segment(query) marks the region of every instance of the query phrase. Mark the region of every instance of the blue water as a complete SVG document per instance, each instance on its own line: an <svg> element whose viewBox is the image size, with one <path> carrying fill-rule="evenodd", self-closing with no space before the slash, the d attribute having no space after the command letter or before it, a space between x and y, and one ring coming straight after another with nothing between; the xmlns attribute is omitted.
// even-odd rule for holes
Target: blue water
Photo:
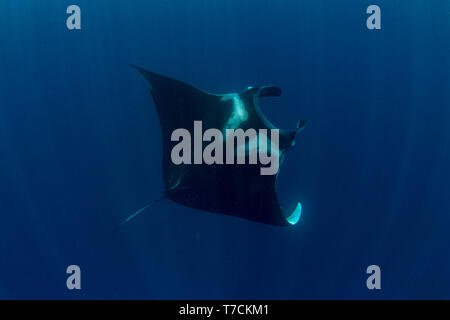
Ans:
<svg viewBox="0 0 450 320"><path fill-rule="evenodd" d="M450 109L450 1L394 0L354 1L314 0L278 1L264 0L230 1L207 0L147 1L75 0L71 1L1 0L0 11L0 298L149 298L153 299L238 298L293 299L302 298L450 298ZM183 80L215 93L236 92L251 86L274 84L283 88L283 97L261 101L265 114L281 128L294 129L298 119L308 119L308 127L298 135L295 149L289 152L281 169L278 186L282 203L291 208L300 200L303 207L301 220L295 227L281 228L186 208L165 200L116 233L112 232L122 220L159 196L162 190L160 129L152 99L143 80L128 63ZM66 7L72 3L81 6L82 30L69 31L66 27ZM366 27L366 9L371 3L381 6L382 30L369 31ZM66 289L66 268L74 263L82 269L82 290ZM373 264L381 266L381 290L366 289L366 267Z"/></svg>

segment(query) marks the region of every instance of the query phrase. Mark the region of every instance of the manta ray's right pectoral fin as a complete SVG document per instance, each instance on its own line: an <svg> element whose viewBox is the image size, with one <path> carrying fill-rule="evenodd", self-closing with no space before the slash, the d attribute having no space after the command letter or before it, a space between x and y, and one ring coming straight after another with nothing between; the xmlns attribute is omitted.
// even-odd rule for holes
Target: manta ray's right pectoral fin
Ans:
<svg viewBox="0 0 450 320"><path fill-rule="evenodd" d="M299 201L296 208L290 216L286 218L287 222L291 225L296 225L299 220L301 216L302 208L302 206L300 202Z"/></svg>

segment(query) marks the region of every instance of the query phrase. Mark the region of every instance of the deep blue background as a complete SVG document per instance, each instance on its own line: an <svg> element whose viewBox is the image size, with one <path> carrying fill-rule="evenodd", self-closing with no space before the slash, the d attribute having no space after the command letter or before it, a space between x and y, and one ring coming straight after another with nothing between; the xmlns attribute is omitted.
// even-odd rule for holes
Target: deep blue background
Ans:
<svg viewBox="0 0 450 320"><path fill-rule="evenodd" d="M450 1L413 0L339 1L329 0L281 1L265 0L231 1L205 0L176 1L46 0L5 0L0 2L0 298L423 298L450 298L450 124ZM304 212L297 227L280 228L189 209L165 200L117 233L112 231L123 219L157 197L162 189L159 122L145 83L127 63L133 63L219 93L239 91L249 86L272 84L283 87L283 97L261 101L265 114L282 128L294 128L298 119L307 119L309 123L282 166L279 183L281 201L291 207L300 199ZM70 31L65 28L66 9L69 4L78 4L82 11L82 31ZM82 268L82 291L67 291L65 268L72 263ZM382 269L382 291L366 290L366 266L377 263ZM382 30L370 31L365 27L366 9L369 4L378 4L382 11Z"/></svg>

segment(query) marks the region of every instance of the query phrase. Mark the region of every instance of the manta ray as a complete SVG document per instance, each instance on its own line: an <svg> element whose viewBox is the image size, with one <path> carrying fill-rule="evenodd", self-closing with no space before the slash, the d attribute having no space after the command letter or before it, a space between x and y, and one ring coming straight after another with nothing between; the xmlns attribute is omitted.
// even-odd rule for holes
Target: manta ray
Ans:
<svg viewBox="0 0 450 320"><path fill-rule="evenodd" d="M281 163L287 151L294 146L296 135L305 127L306 121L302 120L297 123L296 129L290 131L277 128L265 117L259 106L259 98L268 97L277 97L281 95L281 88L273 86L249 87L240 93L213 94L181 81L158 74L133 65L145 79L154 101L161 129L162 145L162 174L165 187L162 197L138 211L123 222L127 222L145 209L165 198L190 208L242 218L265 224L277 226L286 226L295 225L300 219L302 208L301 203L293 204L290 214L286 215L282 212L276 189L277 175L260 175L260 165L250 164L207 164L203 163L193 164L174 164L170 157L174 143L170 137L177 128L186 128L193 131L194 121L201 121L205 131L210 128L229 129L277 129L279 133L278 149ZM247 141L247 151L249 146Z"/></svg>

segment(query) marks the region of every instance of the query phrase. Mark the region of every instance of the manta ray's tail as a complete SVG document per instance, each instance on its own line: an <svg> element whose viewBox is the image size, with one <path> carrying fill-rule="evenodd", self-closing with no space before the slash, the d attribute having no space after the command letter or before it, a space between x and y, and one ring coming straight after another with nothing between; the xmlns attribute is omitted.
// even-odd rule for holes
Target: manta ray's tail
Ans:
<svg viewBox="0 0 450 320"><path fill-rule="evenodd" d="M145 210L155 205L168 196L165 193L164 195L150 203L145 206L136 212L134 213L123 221L122 222L120 225L120 227L124 225L130 221Z"/></svg>
<svg viewBox="0 0 450 320"><path fill-rule="evenodd" d="M163 194L161 197L148 204L133 214L123 221L122 222L119 226L119 228L124 225L130 221L145 210L155 205L164 199L169 198L169 196L173 193L178 191L179 190L185 189L185 187L180 186L181 180L183 176L182 174L174 185L168 189L162 192Z"/></svg>

